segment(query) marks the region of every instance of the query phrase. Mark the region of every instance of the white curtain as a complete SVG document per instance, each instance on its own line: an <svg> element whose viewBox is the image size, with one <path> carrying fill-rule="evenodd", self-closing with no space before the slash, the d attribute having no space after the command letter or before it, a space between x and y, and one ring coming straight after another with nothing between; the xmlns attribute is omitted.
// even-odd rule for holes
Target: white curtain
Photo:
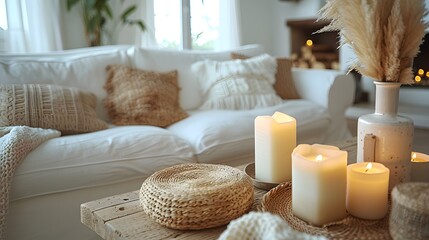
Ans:
<svg viewBox="0 0 429 240"><path fill-rule="evenodd" d="M235 48L241 45L240 11L239 2L238 0L220 0L219 16L220 26L219 39L216 45L216 50L226 50L230 49Z"/></svg>
<svg viewBox="0 0 429 240"><path fill-rule="evenodd" d="M45 52L58 50L62 50L63 48L61 33L60 2L59 0L6 0L7 13L9 26L8 31L6 31L6 40L5 44L7 52Z"/></svg>

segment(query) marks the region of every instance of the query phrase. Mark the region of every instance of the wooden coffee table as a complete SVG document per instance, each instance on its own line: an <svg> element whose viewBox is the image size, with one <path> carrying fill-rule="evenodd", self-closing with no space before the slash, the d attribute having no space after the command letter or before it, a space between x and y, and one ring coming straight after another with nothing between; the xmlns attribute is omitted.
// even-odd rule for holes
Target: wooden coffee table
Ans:
<svg viewBox="0 0 429 240"><path fill-rule="evenodd" d="M217 239L222 232L226 229L226 226L202 230L197 230L187 231L170 229L162 226L157 223L144 213L139 203L139 190L134 191L101 199L85 203L81 205L81 219L82 223L98 234L104 239L173 239ZM352 163L356 161L356 138L345 141L332 144L344 150L348 151L348 164ZM251 211L259 211L261 200L266 191L261 189L255 188L255 199ZM237 167L243 171L247 164Z"/></svg>

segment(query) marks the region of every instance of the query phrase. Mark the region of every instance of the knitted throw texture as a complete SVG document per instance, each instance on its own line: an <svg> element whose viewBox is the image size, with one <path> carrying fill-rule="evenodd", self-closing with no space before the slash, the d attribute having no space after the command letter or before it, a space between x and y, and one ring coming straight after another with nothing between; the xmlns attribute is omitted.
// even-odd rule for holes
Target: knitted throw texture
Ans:
<svg viewBox="0 0 429 240"><path fill-rule="evenodd" d="M288 223L279 216L268 212L251 212L237 219L230 222L226 230L221 235L218 240L231 240L254 239L269 240L273 239L284 240L328 240L322 236L315 236L293 230L288 224Z"/></svg>
<svg viewBox="0 0 429 240"><path fill-rule="evenodd" d="M33 128L25 126L18 126L14 127L0 127L0 149L1 153L0 158L0 229L0 239L2 240L5 238L4 234L5 228L4 230L9 203L9 195L13 177L15 171L26 156L29 153L36 148L42 143L47 140L62 135L59 131L49 129Z"/></svg>

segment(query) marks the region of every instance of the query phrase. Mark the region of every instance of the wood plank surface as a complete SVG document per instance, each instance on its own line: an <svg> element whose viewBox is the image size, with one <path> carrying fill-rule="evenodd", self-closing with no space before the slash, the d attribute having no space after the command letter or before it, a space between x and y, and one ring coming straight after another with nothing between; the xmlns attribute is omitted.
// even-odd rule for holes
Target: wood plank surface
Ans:
<svg viewBox="0 0 429 240"><path fill-rule="evenodd" d="M126 193L105 198L81 204L81 222L95 232L104 239L108 240L127 239L125 240L144 239L217 239L222 232L226 229L226 226L202 230L198 230L188 231L171 229L164 227L157 223L144 213L139 202L139 190ZM331 144L348 151L348 163L356 162L356 138ZM250 211L259 211L261 200L266 191L256 188L254 190L254 203ZM236 168L244 170L245 164Z"/></svg>

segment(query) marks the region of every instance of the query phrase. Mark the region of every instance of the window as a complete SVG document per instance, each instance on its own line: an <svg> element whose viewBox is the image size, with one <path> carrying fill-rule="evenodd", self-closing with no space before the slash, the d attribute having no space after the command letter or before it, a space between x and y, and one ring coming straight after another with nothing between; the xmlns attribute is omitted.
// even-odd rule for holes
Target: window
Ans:
<svg viewBox="0 0 429 240"><path fill-rule="evenodd" d="M3 30L7 30L8 26L7 20L6 9L5 0L0 0L0 31Z"/></svg>
<svg viewBox="0 0 429 240"><path fill-rule="evenodd" d="M5 32L8 28L7 16L6 11L6 7L5 0L0 0L0 52L5 50Z"/></svg>
<svg viewBox="0 0 429 240"><path fill-rule="evenodd" d="M156 0L154 3L154 18L155 38L158 46L162 48L179 49L214 49L216 40L219 38L219 0Z"/></svg>

